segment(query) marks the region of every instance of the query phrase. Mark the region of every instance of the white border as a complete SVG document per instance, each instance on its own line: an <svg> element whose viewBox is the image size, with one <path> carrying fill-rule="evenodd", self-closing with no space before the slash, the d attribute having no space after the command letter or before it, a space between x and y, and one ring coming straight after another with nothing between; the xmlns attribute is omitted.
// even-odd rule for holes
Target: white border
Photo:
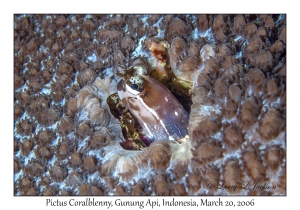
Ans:
<svg viewBox="0 0 300 210"><path fill-rule="evenodd" d="M239 0L229 1L216 0L212 1L193 1L185 0L178 3L171 1L165 2L160 0L146 1L123 1L119 0L101 1L92 1L88 0L80 1L75 0L71 1L54 0L48 1L19 0L17 1L7 1L1 3L1 18L0 22L1 26L1 51L0 81L1 89L1 115L0 126L2 134L0 140L1 155L0 162L1 169L0 178L0 191L1 199L0 204L3 209L12 209L20 207L23 209L40 209L47 206L45 205L46 197L13 197L13 166L12 162L13 138L13 14L18 13L123 13L206 13L242 13L287 13L287 70L287 99L287 120L287 172L288 176L287 181L287 196L275 197L253 197L255 200L255 207L264 208L298 206L299 181L297 178L300 172L299 167L299 135L299 102L299 65L295 62L299 61L299 14L297 10L298 6L287 1L263 0L259 0L243 1ZM224 197L223 195L222 200L230 200L234 201L250 199L252 197ZM115 200L117 197L97 197L100 199ZM139 197L127 197L127 200L134 200L139 199ZM70 198L59 197L60 200L69 200ZM122 207L122 209L133 209L129 207ZM172 207L172 208L181 209L184 207ZM214 199L217 197L206 197L205 198ZM219 209L216 206L209 209ZM53 199L57 199L57 197L49 197ZM157 199L157 196L150 199Z"/></svg>

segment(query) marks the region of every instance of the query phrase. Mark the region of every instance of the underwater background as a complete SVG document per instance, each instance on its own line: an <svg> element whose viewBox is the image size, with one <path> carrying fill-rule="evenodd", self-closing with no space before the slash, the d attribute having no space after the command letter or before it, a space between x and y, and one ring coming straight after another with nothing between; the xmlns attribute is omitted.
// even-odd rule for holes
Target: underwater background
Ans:
<svg viewBox="0 0 300 210"><path fill-rule="evenodd" d="M281 14L221 15L171 15L96 15L14 15L14 195L21 195L282 195L286 195L286 16ZM184 107L189 113L188 133L189 137L180 143L163 139L154 141L151 145L140 150L125 150L118 144L124 140L120 120L114 117L106 99L117 91L117 84L121 79L116 73L123 70L119 66L130 67L138 59L143 61L151 76L160 79L178 99L182 103L189 101ZM167 55L163 62L157 53L157 48ZM166 74L167 80L160 76ZM214 187L208 187L210 182Z"/></svg>

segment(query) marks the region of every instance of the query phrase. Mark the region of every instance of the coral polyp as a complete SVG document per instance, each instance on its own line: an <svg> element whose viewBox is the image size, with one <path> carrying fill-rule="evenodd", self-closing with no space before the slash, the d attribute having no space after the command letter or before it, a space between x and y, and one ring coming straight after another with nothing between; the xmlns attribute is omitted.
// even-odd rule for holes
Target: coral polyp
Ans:
<svg viewBox="0 0 300 210"><path fill-rule="evenodd" d="M95 15L15 15L14 21L14 194L19 196L28 195L84 195L88 196L105 195L286 195L286 14L216 15L159 15ZM242 183L267 185L271 188L250 190L242 187ZM213 184L224 183L237 188L207 188L208 182Z"/></svg>

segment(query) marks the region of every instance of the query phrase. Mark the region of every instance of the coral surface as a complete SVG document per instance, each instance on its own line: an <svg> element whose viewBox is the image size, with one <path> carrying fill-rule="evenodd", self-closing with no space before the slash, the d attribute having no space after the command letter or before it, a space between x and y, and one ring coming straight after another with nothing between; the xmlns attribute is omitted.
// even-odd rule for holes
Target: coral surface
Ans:
<svg viewBox="0 0 300 210"><path fill-rule="evenodd" d="M278 14L274 15L171 15L118 15L14 15L14 195L209 195L286 195L286 16ZM148 69L150 76L157 78L175 95L189 113L188 137L174 141L164 139L156 140L151 145L140 150L125 150L119 145L124 139L122 132L122 121L117 119L107 103L107 98L117 92L117 84L121 79L118 74L133 65L138 60L142 60ZM125 107L117 106L120 111Z"/></svg>

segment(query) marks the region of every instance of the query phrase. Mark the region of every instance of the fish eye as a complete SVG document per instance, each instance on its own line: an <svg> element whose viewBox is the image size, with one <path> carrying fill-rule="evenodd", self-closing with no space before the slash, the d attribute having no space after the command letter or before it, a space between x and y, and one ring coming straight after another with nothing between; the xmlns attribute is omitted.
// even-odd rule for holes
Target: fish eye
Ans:
<svg viewBox="0 0 300 210"><path fill-rule="evenodd" d="M129 78L126 82L126 90L130 93L136 95L141 94L139 93L143 92L145 83L144 79L138 76L133 76Z"/></svg>
<svg viewBox="0 0 300 210"><path fill-rule="evenodd" d="M140 87L136 84L131 84L131 86L130 87L134 90L138 90L139 88Z"/></svg>

